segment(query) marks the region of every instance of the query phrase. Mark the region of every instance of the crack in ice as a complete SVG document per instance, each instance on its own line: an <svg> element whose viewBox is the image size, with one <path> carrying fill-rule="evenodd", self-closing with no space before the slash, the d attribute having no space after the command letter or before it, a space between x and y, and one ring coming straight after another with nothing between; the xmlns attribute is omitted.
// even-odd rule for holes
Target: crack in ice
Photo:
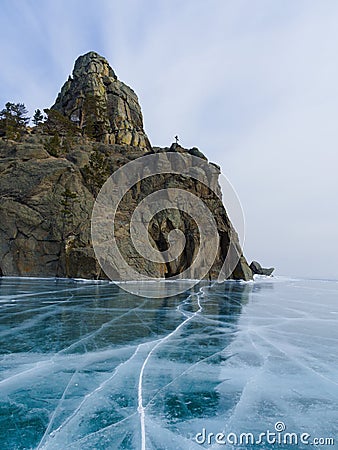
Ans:
<svg viewBox="0 0 338 450"><path fill-rule="evenodd" d="M52 432L53 437L65 427L70 421L74 419L86 401L99 391L103 389L105 385L113 379L117 374L121 367L122 367L132 360L136 355L143 344L139 344L132 355L125 361L119 364L114 370L113 374L103 382L99 386L89 393L85 395L85 396L81 402L69 417L66 418L59 427Z"/></svg>
<svg viewBox="0 0 338 450"><path fill-rule="evenodd" d="M211 359L217 355L221 354L224 352L225 348L212 354L207 357L203 358L190 366L186 369L180 374L168 383L160 388L156 392L151 399L150 399L145 407L145 409L147 409L156 397L168 387L178 380L180 378L188 373L197 366L201 363L205 362L209 359ZM225 360L227 360L231 358L236 355L236 353L228 356ZM228 380L223 380L223 382Z"/></svg>
<svg viewBox="0 0 338 450"><path fill-rule="evenodd" d="M200 301L200 297L205 294L202 286L197 294L191 294L182 304L182 306L195 296L197 297L198 308L195 312L190 315L180 309L180 305L176 308L187 318L177 326L174 330L164 337L158 340L154 347L150 350L143 363L140 372L138 386L138 410L140 418L141 434L141 450L146 450L146 441L145 418L145 408L143 405L143 382L144 372L147 364L152 355L157 348L162 344L169 339L181 329L187 323L191 320L198 314L202 311L202 307Z"/></svg>

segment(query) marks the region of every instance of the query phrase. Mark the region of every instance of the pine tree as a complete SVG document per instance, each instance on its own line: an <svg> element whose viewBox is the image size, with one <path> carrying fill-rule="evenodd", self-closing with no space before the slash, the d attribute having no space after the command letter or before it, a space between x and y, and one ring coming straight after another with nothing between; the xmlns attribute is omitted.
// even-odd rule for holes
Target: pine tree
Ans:
<svg viewBox="0 0 338 450"><path fill-rule="evenodd" d="M87 94L83 102L82 115L81 127L84 134L88 137L97 141L101 140L105 132L105 120L106 108L102 100L98 97L92 94Z"/></svg>
<svg viewBox="0 0 338 450"><path fill-rule="evenodd" d="M61 204L62 208L61 211L63 218L64 222L64 226L67 224L71 223L73 218L73 211L72 209L74 205L74 202L76 202L78 197L77 193L70 191L70 189L66 188L62 194Z"/></svg>
<svg viewBox="0 0 338 450"><path fill-rule="evenodd" d="M44 109L45 114L47 115L47 119L44 123L44 127L47 133L51 133L52 134L57 133L61 136L73 136L79 133L79 129L73 122L63 115L58 111L53 109Z"/></svg>
<svg viewBox="0 0 338 450"><path fill-rule="evenodd" d="M44 147L47 152L52 156L56 157L60 156L61 146L61 141L58 135L58 134L55 133L52 137L49 138L44 141Z"/></svg>
<svg viewBox="0 0 338 450"><path fill-rule="evenodd" d="M108 164L108 160L106 156L98 150L96 150L90 154L89 163L82 170L83 175L90 190L95 197L103 185L111 174Z"/></svg>
<svg viewBox="0 0 338 450"><path fill-rule="evenodd" d="M32 120L35 126L36 126L43 122L44 118L44 116L40 109L36 109Z"/></svg>
<svg viewBox="0 0 338 450"><path fill-rule="evenodd" d="M47 146L51 144L55 148L51 150L54 154L57 146L59 146L57 150L60 155L60 151L67 152L71 150L74 140L79 133L79 128L73 122L56 110L52 109L43 109L47 116L46 120L43 124L43 128L45 132L53 136L47 144ZM51 155L52 153L48 149L47 150ZM58 137L59 142L56 142ZM55 153L53 156L57 156Z"/></svg>
<svg viewBox="0 0 338 450"><path fill-rule="evenodd" d="M27 117L28 111L23 103L15 103L7 102L4 109L0 111L0 131L2 135L9 139L19 140L25 132L27 124L31 118Z"/></svg>

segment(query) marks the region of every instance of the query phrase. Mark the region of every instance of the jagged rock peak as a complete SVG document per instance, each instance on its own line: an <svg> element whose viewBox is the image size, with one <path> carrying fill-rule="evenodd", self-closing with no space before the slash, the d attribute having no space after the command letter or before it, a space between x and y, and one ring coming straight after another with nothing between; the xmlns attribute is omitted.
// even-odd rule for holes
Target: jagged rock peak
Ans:
<svg viewBox="0 0 338 450"><path fill-rule="evenodd" d="M81 77L85 74L94 73L113 78L113 79L117 80L117 76L111 67L106 59L94 51L91 51L87 53L78 57L74 64L73 75L74 78Z"/></svg>
<svg viewBox="0 0 338 450"><path fill-rule="evenodd" d="M95 137L99 140L109 144L130 145L149 150L151 146L143 128L143 118L137 96L131 88L119 80L106 59L95 52L91 51L77 58L72 75L64 84L52 108L77 123L80 128L84 130L91 128L95 130Z"/></svg>

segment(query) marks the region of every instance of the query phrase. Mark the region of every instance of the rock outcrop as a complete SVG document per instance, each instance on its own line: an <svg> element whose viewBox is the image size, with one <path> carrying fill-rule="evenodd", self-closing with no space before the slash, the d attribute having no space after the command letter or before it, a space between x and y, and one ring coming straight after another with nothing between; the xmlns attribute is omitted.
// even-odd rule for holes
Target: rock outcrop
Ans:
<svg viewBox="0 0 338 450"><path fill-rule="evenodd" d="M272 268L264 268L256 261L252 261L250 265L250 268L253 274L269 276L271 276L273 272L276 269Z"/></svg>
<svg viewBox="0 0 338 450"><path fill-rule="evenodd" d="M118 80L113 70L109 65L106 59L94 52L89 52L76 60L72 75L63 86L52 108L58 111L63 115L84 128L89 124L92 114L94 114L96 124L101 130L103 141L110 144L130 145L149 151L151 147L143 128L143 118L136 94L130 87Z"/></svg>
<svg viewBox="0 0 338 450"><path fill-rule="evenodd" d="M94 117L101 134L94 139L79 135L74 137L68 147L61 147L58 156L51 156L46 145L51 136L40 125L18 142L0 139L0 274L11 276L28 276L102 278L106 277L97 261L91 243L91 214L96 195L100 187L108 176L126 163L146 154L176 152L180 154L183 168L189 165L191 156L205 157L197 148L187 149L175 144L167 148L152 147L143 129L142 113L135 93L118 79L106 60L93 51L77 59L72 76L64 85L52 108L75 123L81 132ZM230 245L238 256L238 262L232 271L230 278L247 280L252 278L252 273L242 252L234 229L220 200L203 185L194 183L181 176L173 176L169 173L143 181L131 191L121 204L116 226L121 251L128 262L141 272L151 276L166 277L182 273L190 263L199 245L193 222L183 211L163 211L154 218L149 231L155 247L162 251L166 248L168 235L172 229L180 229L186 237L186 248L177 260L167 263L157 263L138 257L130 243L128 223L130 215L141 200L151 193L160 189L174 187L187 190L202 199L214 215L220 240L216 259L208 274L209 279L217 279ZM213 181L217 192L218 166L209 164L215 177Z"/></svg>

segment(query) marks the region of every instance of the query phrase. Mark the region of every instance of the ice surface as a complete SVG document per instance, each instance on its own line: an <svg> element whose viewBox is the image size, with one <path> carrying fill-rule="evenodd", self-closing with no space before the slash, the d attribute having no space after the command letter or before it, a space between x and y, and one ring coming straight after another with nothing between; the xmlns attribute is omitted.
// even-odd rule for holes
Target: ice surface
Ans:
<svg viewBox="0 0 338 450"><path fill-rule="evenodd" d="M310 448L303 443L296 446L271 444L219 445L214 442L199 444L195 438L204 429L209 433L260 433L267 430L274 431L276 422L283 422L288 432L309 433L312 438L336 437L336 444L330 447L311 444L311 448L337 448L338 386L337 346L338 342L338 282L326 281L257 278L254 283L227 282L220 284L201 284L176 298L147 299L131 295L113 284L62 280L0 278L0 342L1 356L0 379L0 450L31 449L87 449L184 450L206 448L266 449L275 448ZM164 289L173 289L169 282Z"/></svg>

